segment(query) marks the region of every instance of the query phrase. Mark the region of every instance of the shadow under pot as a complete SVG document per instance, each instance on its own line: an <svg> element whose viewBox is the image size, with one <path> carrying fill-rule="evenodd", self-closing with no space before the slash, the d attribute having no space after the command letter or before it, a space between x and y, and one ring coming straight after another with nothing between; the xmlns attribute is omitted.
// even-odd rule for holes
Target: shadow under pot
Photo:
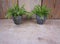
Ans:
<svg viewBox="0 0 60 44"><path fill-rule="evenodd" d="M16 16L18 17L13 17L13 20L16 25L18 25L22 23L22 16Z"/></svg>
<svg viewBox="0 0 60 44"><path fill-rule="evenodd" d="M37 15L36 14L36 19L38 24L44 24L45 20L46 22L47 17L45 16L41 17Z"/></svg>

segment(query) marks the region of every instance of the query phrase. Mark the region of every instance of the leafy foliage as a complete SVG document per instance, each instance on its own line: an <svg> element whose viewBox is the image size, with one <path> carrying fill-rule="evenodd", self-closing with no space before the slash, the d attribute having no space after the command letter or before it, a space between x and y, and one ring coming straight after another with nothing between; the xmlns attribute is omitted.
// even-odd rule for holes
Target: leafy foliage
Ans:
<svg viewBox="0 0 60 44"><path fill-rule="evenodd" d="M33 16L32 12L28 12L26 13L27 19L28 19L32 18L32 14Z"/></svg>
<svg viewBox="0 0 60 44"><path fill-rule="evenodd" d="M25 8L24 10L24 6L23 4L20 8L18 5L16 5L13 7L8 9L6 17L10 18L10 17L14 16L13 17L21 16L25 14L26 12Z"/></svg>
<svg viewBox="0 0 60 44"><path fill-rule="evenodd" d="M46 16L49 14L49 9L45 6L36 5L33 10L32 13L37 15L41 17Z"/></svg>

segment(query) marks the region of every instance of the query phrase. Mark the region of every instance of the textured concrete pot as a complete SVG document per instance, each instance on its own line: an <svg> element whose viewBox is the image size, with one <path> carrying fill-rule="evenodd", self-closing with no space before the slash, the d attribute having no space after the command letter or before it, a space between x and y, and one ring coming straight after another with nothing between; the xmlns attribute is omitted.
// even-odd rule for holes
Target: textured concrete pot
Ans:
<svg viewBox="0 0 60 44"><path fill-rule="evenodd" d="M45 15L42 20L41 17L37 15L36 14L36 19L38 24L44 24L45 21L47 17Z"/></svg>
<svg viewBox="0 0 60 44"><path fill-rule="evenodd" d="M16 18L14 17L13 16L13 20L16 25L18 25L22 23L22 16L17 16Z"/></svg>

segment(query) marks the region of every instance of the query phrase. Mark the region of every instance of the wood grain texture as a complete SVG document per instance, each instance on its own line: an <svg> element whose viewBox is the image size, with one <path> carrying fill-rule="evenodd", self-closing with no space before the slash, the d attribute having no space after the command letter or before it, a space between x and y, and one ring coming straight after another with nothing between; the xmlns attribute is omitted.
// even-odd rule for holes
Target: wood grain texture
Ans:
<svg viewBox="0 0 60 44"><path fill-rule="evenodd" d="M60 19L60 0L43 0L43 5L45 5L49 8L51 9L51 10L50 14L48 18L53 19Z"/></svg>
<svg viewBox="0 0 60 44"><path fill-rule="evenodd" d="M56 0L55 11L55 15L54 16L56 20L56 18L60 19L60 0Z"/></svg>
<svg viewBox="0 0 60 44"><path fill-rule="evenodd" d="M17 0L0 0L0 10L1 8L0 13L0 18L5 18L5 16L7 12L8 8L12 7L13 5L17 4Z"/></svg>
<svg viewBox="0 0 60 44"><path fill-rule="evenodd" d="M38 4L38 2L41 6L41 2L38 1L40 0L31 0L33 1L29 0L25 1L26 0L19 0L17 3L17 0L0 0L0 18L5 18L6 12L7 14L7 9L11 7L16 4L19 4L20 7L22 4L25 4L26 11L27 10L29 11L33 9L34 5ZM43 5L45 5L51 9L50 16L49 14L48 18L53 19L60 19L60 0L43 0Z"/></svg>
<svg viewBox="0 0 60 44"><path fill-rule="evenodd" d="M6 12L7 14L8 4L8 0L3 0L3 4L2 2L3 6L3 18L5 18Z"/></svg>
<svg viewBox="0 0 60 44"><path fill-rule="evenodd" d="M2 18L2 3L1 5L2 1L3 0L0 0L0 18Z"/></svg>

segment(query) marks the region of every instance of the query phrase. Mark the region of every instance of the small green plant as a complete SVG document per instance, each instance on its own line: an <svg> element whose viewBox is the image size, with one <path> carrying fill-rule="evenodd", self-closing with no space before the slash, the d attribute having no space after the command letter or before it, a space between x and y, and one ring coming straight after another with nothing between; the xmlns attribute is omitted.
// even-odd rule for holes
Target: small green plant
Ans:
<svg viewBox="0 0 60 44"><path fill-rule="evenodd" d="M18 5L16 5L13 7L8 9L6 17L8 18L13 17L21 16L25 14L26 14L26 9L25 11L24 6L23 4L20 8Z"/></svg>
<svg viewBox="0 0 60 44"><path fill-rule="evenodd" d="M29 19L32 18L32 14L33 16L32 12L26 12L26 16L28 20Z"/></svg>
<svg viewBox="0 0 60 44"><path fill-rule="evenodd" d="M49 11L49 9L45 6L36 5L33 10L32 13L37 15L41 17L46 16L48 15Z"/></svg>

